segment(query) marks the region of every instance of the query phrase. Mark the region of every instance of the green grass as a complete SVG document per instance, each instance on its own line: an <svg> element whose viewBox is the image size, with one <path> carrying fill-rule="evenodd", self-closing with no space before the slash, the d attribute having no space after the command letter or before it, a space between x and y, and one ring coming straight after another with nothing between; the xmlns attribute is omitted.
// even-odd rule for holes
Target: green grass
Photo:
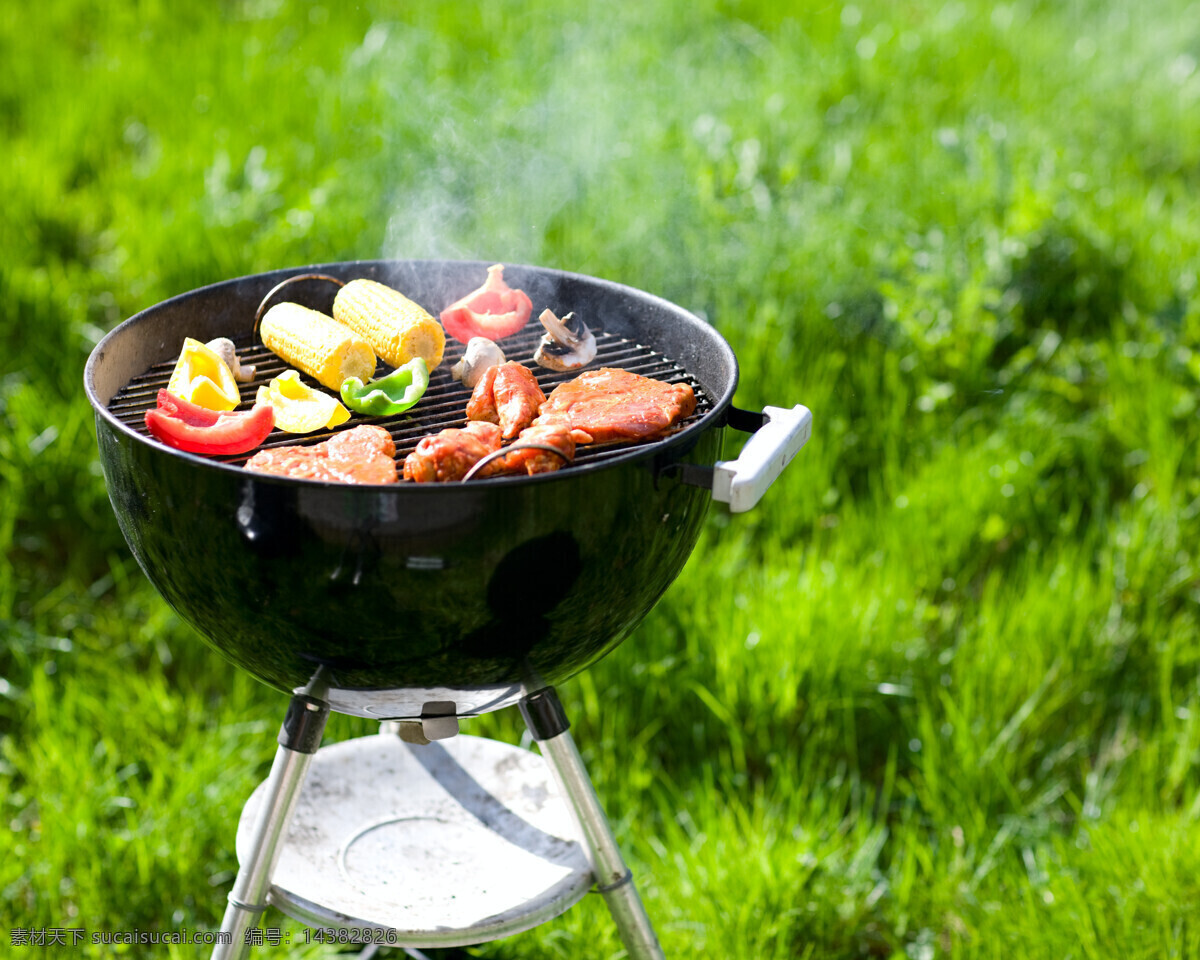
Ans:
<svg viewBox="0 0 1200 960"><path fill-rule="evenodd" d="M815 413L814 439L751 515L713 513L686 571L623 647L561 689L580 745L670 957L791 958L1182 958L1200 955L1200 771L1200 423L1200 231L1193 204L1200 173L1200 22L1184 0L790 5L767 3L303 5L282 0L106 5L54 1L0 7L0 478L0 831L0 927L169 930L215 928L236 869L232 834L243 802L268 769L284 698L224 666L161 602L131 560L107 502L81 377L88 352L107 329L146 306L206 283L280 266L382 256L495 258L593 273L661 294L710 319L732 343L743 369L739 406L806 403ZM593 896L541 929L468 951L478 957L615 957L622 952L601 902ZM472 720L467 732L519 740L513 712ZM369 733L366 721L333 717L330 740Z"/></svg>

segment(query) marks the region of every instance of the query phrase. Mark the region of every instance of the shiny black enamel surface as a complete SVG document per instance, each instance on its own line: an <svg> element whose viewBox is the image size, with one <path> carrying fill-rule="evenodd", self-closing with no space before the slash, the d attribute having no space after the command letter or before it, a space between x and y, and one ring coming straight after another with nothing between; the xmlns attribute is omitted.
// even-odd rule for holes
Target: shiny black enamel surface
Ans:
<svg viewBox="0 0 1200 960"><path fill-rule="evenodd" d="M705 418L670 439L604 461L547 475L452 485L351 486L269 477L167 448L119 423L105 407L117 390L153 363L173 359L184 334L203 340L242 333L263 294L289 273L318 270L348 279L367 275L392 284L435 313L476 284L487 264L448 262L370 262L307 267L230 281L164 302L126 321L95 348L85 381L97 415L98 443L111 501L129 545L150 580L174 609L231 662L278 689L291 690L319 677L335 710L364 716L415 717L427 701L452 699L463 716L510 705L527 689L563 681L619 644L675 579L696 542L711 499L710 491L680 483L669 469L671 463L712 464L720 455L723 417L738 377L733 355L717 332L687 312L641 292L598 280L529 267L506 267L506 280L530 293L536 313L548 305L564 312L583 303L603 328L638 340L685 364L715 403Z"/></svg>

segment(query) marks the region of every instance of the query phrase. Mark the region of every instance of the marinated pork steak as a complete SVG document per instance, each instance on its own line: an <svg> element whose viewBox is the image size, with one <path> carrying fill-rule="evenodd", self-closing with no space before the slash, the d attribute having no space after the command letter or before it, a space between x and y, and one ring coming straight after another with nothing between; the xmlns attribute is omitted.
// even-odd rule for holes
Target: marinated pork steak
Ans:
<svg viewBox="0 0 1200 960"><path fill-rule="evenodd" d="M696 410L696 399L691 387L685 383L673 384L644 377L621 369L605 367L586 372L555 388L540 408L535 426L564 425L570 427L576 443L584 443L650 439L660 436Z"/></svg>
<svg viewBox="0 0 1200 960"><path fill-rule="evenodd" d="M271 448L259 451L246 462L246 470L317 480L365 484L396 483L395 443L387 430L375 425L362 425L337 434L328 440L314 445Z"/></svg>

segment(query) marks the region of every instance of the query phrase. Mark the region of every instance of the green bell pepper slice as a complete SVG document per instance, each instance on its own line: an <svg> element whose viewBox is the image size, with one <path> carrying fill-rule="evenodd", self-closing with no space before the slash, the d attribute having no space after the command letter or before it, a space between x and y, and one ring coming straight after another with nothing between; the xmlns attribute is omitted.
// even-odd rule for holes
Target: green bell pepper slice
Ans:
<svg viewBox="0 0 1200 960"><path fill-rule="evenodd" d="M429 374L425 359L417 357L384 377L364 383L357 377L349 377L341 384L340 393L343 402L354 411L369 416L387 416L405 412L420 400L428 386Z"/></svg>

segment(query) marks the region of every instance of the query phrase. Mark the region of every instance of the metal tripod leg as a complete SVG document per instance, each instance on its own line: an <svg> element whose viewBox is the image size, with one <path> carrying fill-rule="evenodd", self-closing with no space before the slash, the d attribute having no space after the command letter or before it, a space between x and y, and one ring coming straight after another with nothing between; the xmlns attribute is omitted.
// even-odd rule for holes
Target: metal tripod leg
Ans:
<svg viewBox="0 0 1200 960"><path fill-rule="evenodd" d="M592 860L597 891L603 895L630 960L664 960L664 955L629 871L622 858L614 836L569 730L565 713L553 687L547 687L522 699L519 705L527 725L545 758L579 825Z"/></svg>
<svg viewBox="0 0 1200 960"><path fill-rule="evenodd" d="M241 960L249 950L247 935L258 923L267 906L266 899L275 865L311 761L319 746L330 708L326 701L298 692L292 698L278 738L279 747L264 789L264 795L254 827L249 855L239 868L222 923L220 941L212 952L212 960Z"/></svg>

